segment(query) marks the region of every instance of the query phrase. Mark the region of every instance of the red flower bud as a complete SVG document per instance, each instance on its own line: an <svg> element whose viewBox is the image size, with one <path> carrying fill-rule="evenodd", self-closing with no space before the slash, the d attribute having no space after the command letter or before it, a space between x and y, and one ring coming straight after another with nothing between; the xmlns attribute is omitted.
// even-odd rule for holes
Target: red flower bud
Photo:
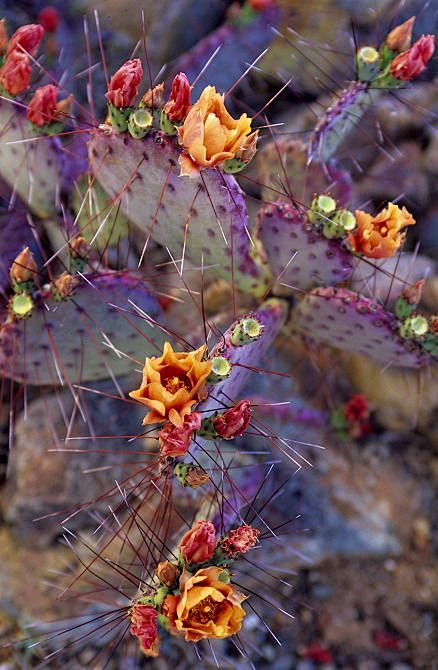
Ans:
<svg viewBox="0 0 438 670"><path fill-rule="evenodd" d="M183 536L180 543L180 550L182 558L188 563L203 563L211 559L214 553L216 546L216 533L214 525L210 521L200 520L188 531Z"/></svg>
<svg viewBox="0 0 438 670"><path fill-rule="evenodd" d="M369 404L367 398L361 394L357 394L352 396L352 397L344 407L344 415L348 422L353 423L366 420L369 418Z"/></svg>
<svg viewBox="0 0 438 670"><path fill-rule="evenodd" d="M250 419L250 401L246 400L241 400L236 406L230 409L223 414L218 416L213 422L214 428L221 437L225 439L232 439L243 434L248 426Z"/></svg>
<svg viewBox="0 0 438 670"><path fill-rule="evenodd" d="M50 84L37 88L32 98L29 103L27 110L27 119L37 126L43 126L49 124L54 121L56 117L57 95L57 87L51 84Z"/></svg>
<svg viewBox="0 0 438 670"><path fill-rule="evenodd" d="M430 320L430 322L431 328L433 332L438 334L438 315L433 315Z"/></svg>
<svg viewBox="0 0 438 670"><path fill-rule="evenodd" d="M0 84L11 96L15 96L26 91L30 87L31 67L29 59L25 54L14 51L7 56L7 57L0 71Z"/></svg>
<svg viewBox="0 0 438 670"><path fill-rule="evenodd" d="M193 432L199 428L201 424L201 414L193 412L184 417L184 420L181 426L175 426L169 423L160 431L159 436L160 451L163 457L175 457L184 455L188 450Z"/></svg>
<svg viewBox="0 0 438 670"><path fill-rule="evenodd" d="M7 51L7 56L16 50L22 53L22 49L30 55L35 56L38 50L39 46L44 34L44 29L42 25L34 24L29 24L18 28L9 40Z"/></svg>
<svg viewBox="0 0 438 670"><path fill-rule="evenodd" d="M233 558L240 553L245 553L256 545L257 539L260 534L260 530L251 527L251 526L245 524L240 527L231 531L226 539L222 542L221 547L226 554Z"/></svg>
<svg viewBox="0 0 438 670"><path fill-rule="evenodd" d="M191 88L186 74L182 72L175 76L173 80L170 98L164 107L164 110L171 122L179 122L184 120L190 108L190 96Z"/></svg>
<svg viewBox="0 0 438 670"><path fill-rule="evenodd" d="M46 32L51 33L56 32L59 26L60 22L60 16L58 11L55 7L51 6L46 6L40 11L38 19L40 24L42 25Z"/></svg>
<svg viewBox="0 0 438 670"><path fill-rule="evenodd" d="M148 656L158 656L158 634L156 621L158 613L151 605L144 605L137 603L132 608L130 612L130 617L131 621L130 632L133 636L137 637L140 643L141 649Z"/></svg>
<svg viewBox="0 0 438 670"><path fill-rule="evenodd" d="M402 81L409 81L421 74L434 53L435 47L435 35L423 35L413 45L410 49L399 54L391 63L390 70L392 76Z"/></svg>
<svg viewBox="0 0 438 670"><path fill-rule="evenodd" d="M143 75L142 65L140 59L134 59L125 62L117 72L112 76L106 96L107 100L117 108L124 108L132 106L138 93L138 89Z"/></svg>
<svg viewBox="0 0 438 670"><path fill-rule="evenodd" d="M276 0L249 0L249 4L253 10L260 12L264 11L264 10L268 9L276 4Z"/></svg>

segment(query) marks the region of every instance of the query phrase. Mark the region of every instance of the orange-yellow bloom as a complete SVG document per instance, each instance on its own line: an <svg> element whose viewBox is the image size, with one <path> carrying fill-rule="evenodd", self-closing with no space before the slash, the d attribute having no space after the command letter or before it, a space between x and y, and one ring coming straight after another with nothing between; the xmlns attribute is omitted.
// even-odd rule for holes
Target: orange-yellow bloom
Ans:
<svg viewBox="0 0 438 670"><path fill-rule="evenodd" d="M190 413L193 405L198 401L206 397L204 383L211 371L211 361L202 361L206 348L205 344L195 351L187 352L174 352L170 343L165 342L162 356L158 357L146 358L141 385L139 389L132 391L129 395L148 407L151 411L144 418L143 425L168 421L177 426L181 426L186 415Z"/></svg>
<svg viewBox="0 0 438 670"><path fill-rule="evenodd" d="M219 580L219 576L224 570L217 567L209 567L198 570L192 577L187 572L181 577L180 584L181 593L177 596L167 596L163 605L163 613L169 618L172 632L184 636L186 641L195 642L207 638L223 639L237 633L241 628L245 612L241 605L246 596L235 590L232 585Z"/></svg>
<svg viewBox="0 0 438 670"><path fill-rule="evenodd" d="M399 248L404 240L406 234L400 231L407 226L415 224L415 220L405 207L401 208L392 203L388 203L387 207L374 217L368 213L358 210L355 211L357 228L348 236L348 241L352 249L356 252L370 258L385 258L393 256Z"/></svg>
<svg viewBox="0 0 438 670"><path fill-rule="evenodd" d="M387 36L385 42L386 46L391 50L400 52L409 49L411 44L413 27L416 17L414 16L394 28Z"/></svg>
<svg viewBox="0 0 438 670"><path fill-rule="evenodd" d="M244 160L252 158L258 131L251 132L251 120L246 113L242 114L239 119L234 119L225 108L224 95L217 93L215 87L207 86L203 91L198 101L192 105L182 126L178 129L179 141L185 151L180 157L181 175L196 176L201 168L209 168L237 156ZM244 153L250 149L250 155Z"/></svg>

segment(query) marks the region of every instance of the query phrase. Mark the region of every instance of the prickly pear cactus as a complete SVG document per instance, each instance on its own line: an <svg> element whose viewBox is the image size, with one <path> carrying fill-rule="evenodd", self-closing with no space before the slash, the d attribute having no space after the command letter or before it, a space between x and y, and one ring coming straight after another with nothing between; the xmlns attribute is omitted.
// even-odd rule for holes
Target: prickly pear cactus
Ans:
<svg viewBox="0 0 438 670"><path fill-rule="evenodd" d="M354 127L359 124L367 109L372 105L375 92L370 91L367 82L352 82L348 88L341 92L333 104L326 110L325 114L318 123L310 138L308 151L309 161L316 159L325 162L333 156Z"/></svg>
<svg viewBox="0 0 438 670"><path fill-rule="evenodd" d="M292 321L295 331L305 337L309 342L313 341L351 352L371 357L383 365L418 368L427 364L431 359L415 341L401 338L398 331L398 321L395 315L369 299L343 288L317 288L306 295L304 299L293 311Z"/></svg>
<svg viewBox="0 0 438 670"><path fill-rule="evenodd" d="M214 169L204 170L199 178L180 177L178 163L180 150L175 140L154 129L141 141L107 129L96 131L90 142L90 165L100 183L117 207L118 202L123 211L144 233L144 254L151 238L169 250L169 261L174 260L180 270L184 257L197 267L204 265L208 277L223 277L234 282L238 288L260 296L265 293L270 281L270 270L256 240L251 238L243 194L235 179Z"/></svg>
<svg viewBox="0 0 438 670"><path fill-rule="evenodd" d="M201 411L217 406L222 402L227 405L238 396L251 374L256 374L257 368L280 330L287 316L287 303L276 298L265 301L260 307L237 320L229 327L210 353L211 360L217 357L225 359L231 366L229 373L225 378L212 386L208 386L211 397L198 406ZM251 327L255 329L246 337L244 331L249 331Z"/></svg>
<svg viewBox="0 0 438 670"><path fill-rule="evenodd" d="M268 260L281 291L290 293L294 290L307 290L316 286L337 284L345 280L353 273L354 261L352 254L343 247L339 240L329 240L314 229L307 219L304 209L285 203L276 203L264 206L259 212L257 230L266 251Z"/></svg>
<svg viewBox="0 0 438 670"><path fill-rule="evenodd" d="M145 351L153 355L159 350L165 338L163 332L155 321L161 316L161 310L156 300L141 277L123 273L109 272L87 275L85 280L77 286L71 296L60 301L56 300L51 290L46 294L44 288L33 298L35 305L27 319L6 318L0 329L0 367L2 374L15 380L36 385L61 385L108 378L127 373L144 357Z"/></svg>
<svg viewBox="0 0 438 670"><path fill-rule="evenodd" d="M66 169L64 152L59 138L43 136L35 139L35 133L17 105L13 102L2 99L0 103L0 173L2 177L27 205L31 211L42 218L54 216L58 207L60 193L62 186Z"/></svg>
<svg viewBox="0 0 438 670"><path fill-rule="evenodd" d="M267 143L258 153L254 161L257 167L257 177L262 185L261 196L265 202L275 202L285 199L289 201L292 197L296 202L305 205L309 205L315 193L322 193L329 192L332 197L336 199L340 206L344 206L349 203L352 193L352 181L348 172L337 166L333 159L324 164L316 158L309 163L307 145L298 140L280 138Z"/></svg>
<svg viewBox="0 0 438 670"><path fill-rule="evenodd" d="M188 76L190 81L196 81L193 92L196 97L207 83L214 85L220 90L226 91L234 85L248 67L269 45L273 38L272 26L277 26L280 12L277 7L273 6L263 11L254 11L245 9L234 19L228 21L202 39L190 50L176 61L171 75L183 70ZM205 74L198 76L205 65L218 49L219 49L206 70ZM249 88L245 79L242 83L243 87Z"/></svg>

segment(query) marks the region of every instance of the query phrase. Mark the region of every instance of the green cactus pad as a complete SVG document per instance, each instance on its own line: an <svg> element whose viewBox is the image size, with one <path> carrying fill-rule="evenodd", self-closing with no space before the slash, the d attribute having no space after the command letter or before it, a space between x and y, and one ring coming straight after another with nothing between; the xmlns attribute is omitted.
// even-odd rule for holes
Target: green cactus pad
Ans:
<svg viewBox="0 0 438 670"><path fill-rule="evenodd" d="M430 361L429 356L423 353L419 345L412 340L403 340L398 334L398 322L393 313L387 311L371 300L346 289L328 288L316 288L305 296L304 300L293 310L292 321L294 329L310 342L327 345L347 351L371 357L384 366L393 366L419 368Z"/></svg>
<svg viewBox="0 0 438 670"><path fill-rule="evenodd" d="M292 293L293 289L307 290L319 285L330 285L339 283L347 279L353 271L353 256L343 246L340 240L329 240L312 228L304 211L286 203L278 203L264 206L258 213L258 234L265 248L270 265L277 280L277 287L282 294Z"/></svg>
<svg viewBox="0 0 438 670"><path fill-rule="evenodd" d="M32 141L28 141L35 136L30 124L21 112L20 108L11 101L0 100L0 172L1 176L29 207L31 211L42 218L52 216L56 212L59 193L63 183L64 167L64 153L59 140L55 137L41 137Z"/></svg>
<svg viewBox="0 0 438 670"><path fill-rule="evenodd" d="M327 109L325 114L317 125L309 141L309 148L308 153L310 162L315 159L325 162L334 156L340 146L355 126L359 124L363 116L372 103L375 93L371 93L366 82L353 82L350 86L339 94L333 104Z"/></svg>
<svg viewBox="0 0 438 670"><path fill-rule="evenodd" d="M120 201L122 211L143 231L145 246L149 238L166 247L177 265L183 256L199 268L203 263L207 278L223 277L232 282L240 289L260 296L265 293L270 281L270 273L256 240L250 238L250 233L247 229L247 214L243 194L234 178L215 169L204 170L198 178L180 177L178 161L181 151L175 139L153 130L142 140L132 139L129 135L100 130L90 139L90 162L98 180L109 196Z"/></svg>
<svg viewBox="0 0 438 670"><path fill-rule="evenodd" d="M0 370L2 374L18 381L36 385L56 385L102 379L127 373L142 365L145 356L159 353L166 338L165 333L140 315L133 305L154 322L159 318L161 311L157 301L141 278L125 273L107 272L99 275L88 275L87 279L77 287L70 298L57 302L51 297L45 297L41 291L35 298L35 308L31 316L22 321L6 321L0 328Z"/></svg>

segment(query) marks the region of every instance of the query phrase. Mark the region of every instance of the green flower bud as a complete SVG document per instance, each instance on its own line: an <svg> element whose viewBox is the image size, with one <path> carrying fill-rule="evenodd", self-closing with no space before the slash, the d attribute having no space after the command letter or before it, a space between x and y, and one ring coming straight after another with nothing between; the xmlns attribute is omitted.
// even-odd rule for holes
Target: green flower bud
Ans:
<svg viewBox="0 0 438 670"><path fill-rule="evenodd" d="M34 302L32 298L29 294L25 293L18 293L11 297L9 304L9 308L12 313L14 317L21 319L27 318L32 312L34 308Z"/></svg>
<svg viewBox="0 0 438 670"><path fill-rule="evenodd" d="M224 172L229 174L233 174L237 173L241 171L246 167L247 163L237 158L232 158L223 162L222 166Z"/></svg>
<svg viewBox="0 0 438 670"><path fill-rule="evenodd" d="M406 319L401 325L399 331L402 338L409 339L423 336L428 332L429 328L428 322L426 318L420 315L415 315Z"/></svg>
<svg viewBox="0 0 438 670"><path fill-rule="evenodd" d="M175 135L177 131L176 125L170 121L167 115L163 109L160 116L160 127L161 131L171 136Z"/></svg>

